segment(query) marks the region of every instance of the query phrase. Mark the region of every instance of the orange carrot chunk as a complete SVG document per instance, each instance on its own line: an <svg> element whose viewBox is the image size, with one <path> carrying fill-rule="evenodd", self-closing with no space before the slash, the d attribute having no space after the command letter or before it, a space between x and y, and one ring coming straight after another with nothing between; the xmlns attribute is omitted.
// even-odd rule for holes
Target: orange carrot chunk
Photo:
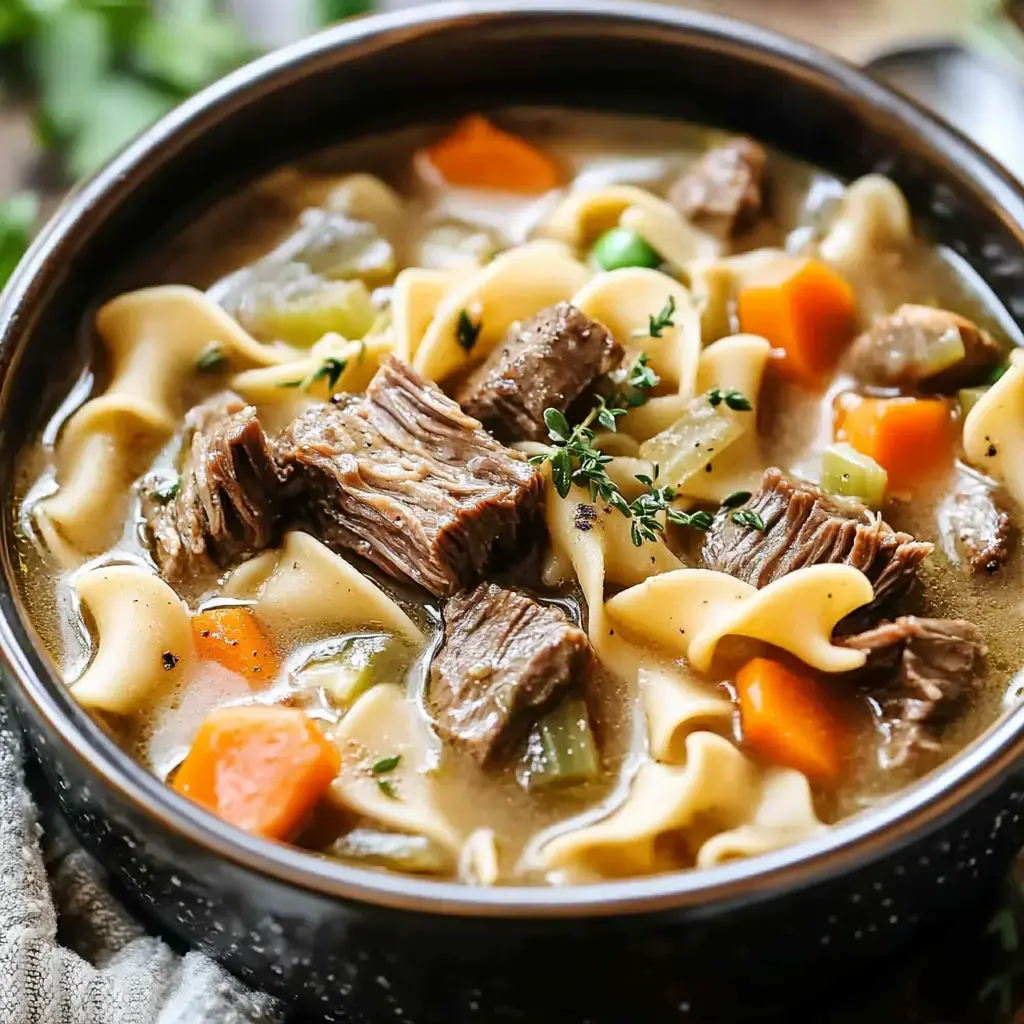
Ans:
<svg viewBox="0 0 1024 1024"><path fill-rule="evenodd" d="M843 348L852 338L855 331L855 299L850 285L826 264L813 259L787 261L774 269L761 280L741 289L737 299L741 332L763 336L781 353L780 370L790 378L810 388L819 388L833 374Z"/></svg>
<svg viewBox="0 0 1024 1024"><path fill-rule="evenodd" d="M481 115L470 115L458 123L450 134L423 152L422 157L451 186L485 188L527 193L540 193L557 187L561 182L557 167L551 159L535 146L525 140L496 127Z"/></svg>
<svg viewBox="0 0 1024 1024"><path fill-rule="evenodd" d="M242 706L216 709L202 722L190 751L174 777L173 788L238 828L269 838L283 841L293 834L340 771L340 754L301 709L272 706Z"/></svg>
<svg viewBox="0 0 1024 1024"><path fill-rule="evenodd" d="M849 744L848 733L842 720L834 713L820 684L812 677L798 674L779 662L766 658L754 658L742 667L735 680L738 695L743 739L754 749L775 763L801 771L813 781L823 784L833 784L838 780Z"/></svg>
<svg viewBox="0 0 1024 1024"><path fill-rule="evenodd" d="M279 662L272 643L260 622L250 608L243 606L225 606L198 613L192 617L193 635L197 654L200 659L214 661L254 683L269 682L277 675Z"/></svg>
<svg viewBox="0 0 1024 1024"><path fill-rule="evenodd" d="M955 433L949 405L943 399L919 399L904 397L882 399L865 397L852 393L845 393L837 399L834 409L835 440L845 441L858 451L874 460L887 471L889 491L907 491L949 470L953 464Z"/></svg>

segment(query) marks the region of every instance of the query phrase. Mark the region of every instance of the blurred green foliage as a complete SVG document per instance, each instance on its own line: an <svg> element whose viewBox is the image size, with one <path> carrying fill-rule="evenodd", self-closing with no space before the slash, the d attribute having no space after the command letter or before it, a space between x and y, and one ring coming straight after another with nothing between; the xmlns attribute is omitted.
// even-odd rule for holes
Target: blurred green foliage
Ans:
<svg viewBox="0 0 1024 1024"><path fill-rule="evenodd" d="M149 0L0 0L0 73L7 91L27 94L32 103L39 142L57 153L65 179L69 182L92 173L136 135L193 92L257 55L236 20L220 11L215 0L169 0L158 8ZM39 207L35 197L22 193L0 204L0 286L6 281L28 243ZM371 10L374 0L315 0L320 25Z"/></svg>

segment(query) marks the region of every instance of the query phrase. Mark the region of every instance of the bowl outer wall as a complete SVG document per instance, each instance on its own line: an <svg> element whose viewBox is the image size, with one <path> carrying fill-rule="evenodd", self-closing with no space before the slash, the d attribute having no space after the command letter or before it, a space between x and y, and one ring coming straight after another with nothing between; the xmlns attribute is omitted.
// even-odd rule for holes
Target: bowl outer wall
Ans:
<svg viewBox="0 0 1024 1024"><path fill-rule="evenodd" d="M449 4L374 18L329 30L243 68L174 111L67 199L33 246L0 301L0 419L3 423L3 480L10 488L13 452L37 421L46 365L41 351L62 343L116 266L186 213L282 161L349 134L510 102L542 102L671 115L749 131L776 146L848 177L875 169L894 176L939 237L975 264L1015 316L1024 308L1019 279L1024 202L1014 181L962 137L837 59L741 23L644 4L525 2L517 4ZM28 622L14 586L11 543L7 537L0 605L0 640L31 735L52 745L39 754L45 766L56 755L101 787L113 789L145 829L166 832L250 872L316 893L447 915L544 916L621 914L680 908L702 917L743 902L806 887L914 842L997 790L1018 768L1024 712L1015 711L953 762L872 815L855 818L803 846L704 871L567 889L505 888L487 891L369 872L325 862L238 833L181 799L119 753L68 697Z"/></svg>

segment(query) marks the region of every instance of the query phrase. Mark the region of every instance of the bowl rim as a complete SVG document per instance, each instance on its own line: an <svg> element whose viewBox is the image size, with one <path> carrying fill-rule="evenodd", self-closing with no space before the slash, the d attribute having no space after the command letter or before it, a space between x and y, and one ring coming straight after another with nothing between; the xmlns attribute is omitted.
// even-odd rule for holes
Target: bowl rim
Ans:
<svg viewBox="0 0 1024 1024"><path fill-rule="evenodd" d="M0 621L0 652L12 683L90 775L96 774L155 826L177 835L206 853L277 882L328 897L447 916L526 918L604 916L686 910L703 914L735 902L763 899L833 877L905 845L954 815L958 807L993 790L1024 756L1024 705L1009 711L961 752L878 808L857 814L810 839L740 861L659 875L565 886L503 886L484 888L377 871L327 859L241 832L179 795L121 751L76 704L26 628L10 561L5 550ZM85 219L144 174L147 167L206 131L240 99L252 100L318 59L328 60L351 46L398 46L409 33L440 33L461 25L527 17L549 17L591 26L604 22L624 31L658 31L676 35L690 45L726 47L748 59L785 66L824 87L844 94L933 148L963 172L1020 243L1024 238L1024 194L1010 174L953 128L843 60L806 44L734 19L635 0L452 0L358 19L325 30L254 61L203 90L160 120L90 179L71 191L35 240L0 298L0 352L22 350L18 338L40 281L58 276L53 253L71 242ZM14 373L8 368L0 384L5 401Z"/></svg>

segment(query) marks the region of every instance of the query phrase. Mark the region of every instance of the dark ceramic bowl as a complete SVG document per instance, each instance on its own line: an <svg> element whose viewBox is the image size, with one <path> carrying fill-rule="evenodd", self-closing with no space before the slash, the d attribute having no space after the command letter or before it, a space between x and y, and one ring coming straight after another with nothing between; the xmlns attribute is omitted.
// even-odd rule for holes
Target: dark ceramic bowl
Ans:
<svg viewBox="0 0 1024 1024"><path fill-rule="evenodd" d="M0 636L15 706L66 815L121 886L165 931L210 953L237 974L318 1018L343 1021L660 1021L692 1019L709 1000L711 1020L732 1019L742 1001L765 1020L771 1001L809 993L837 967L895 947L936 916L976 899L1022 844L1024 709L1015 710L945 767L883 807L833 828L812 842L714 869L572 888L474 888L368 872L244 835L197 809L122 755L76 706L58 680L13 585L12 544L6 536L0 594ZM539 102L675 116L743 131L847 178L878 170L897 180L926 229L973 265L1015 316L1024 316L1024 196L1007 174L954 132L844 63L810 48L739 23L657 6L597 0L575 3L522 0L514 4L466 2L365 20L328 31L250 65L174 111L68 200L36 242L0 303L0 489L11 494L14 456L52 406L56 375L87 305L111 278L197 209L275 164L361 133L503 104Z"/></svg>

